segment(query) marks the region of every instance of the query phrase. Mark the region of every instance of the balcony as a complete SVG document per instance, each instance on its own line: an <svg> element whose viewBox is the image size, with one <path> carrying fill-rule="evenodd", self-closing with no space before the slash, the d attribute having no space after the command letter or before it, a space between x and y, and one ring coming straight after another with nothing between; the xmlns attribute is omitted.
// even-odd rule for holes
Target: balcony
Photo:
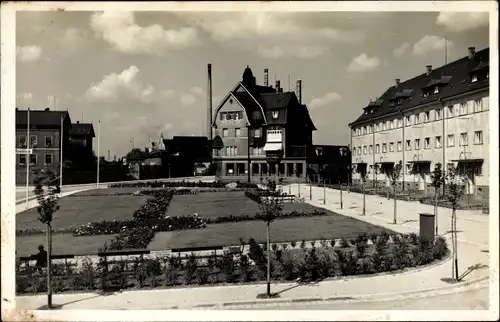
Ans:
<svg viewBox="0 0 500 322"><path fill-rule="evenodd" d="M267 140L263 137L250 137L249 140L249 145L252 147L263 147L265 145L266 141Z"/></svg>
<svg viewBox="0 0 500 322"><path fill-rule="evenodd" d="M306 158L307 154L307 146L305 145L292 145L286 148L286 156L284 157L291 158Z"/></svg>

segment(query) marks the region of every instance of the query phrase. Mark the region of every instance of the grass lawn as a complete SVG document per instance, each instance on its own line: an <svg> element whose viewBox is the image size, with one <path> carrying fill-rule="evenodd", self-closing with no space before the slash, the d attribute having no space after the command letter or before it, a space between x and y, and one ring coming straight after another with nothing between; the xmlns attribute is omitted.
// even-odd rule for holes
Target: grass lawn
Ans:
<svg viewBox="0 0 500 322"><path fill-rule="evenodd" d="M361 233L365 233L369 234L374 233L380 234L384 230L392 234L393 232L382 227L374 225L342 215L330 213L330 216L313 217L305 218L293 218L278 220L271 224L271 243L282 242L320 239L322 238L329 239L342 238L340 237L351 238L356 237ZM194 247L201 246L240 245L239 239L241 238L247 242L249 238L254 238L257 242L262 243L266 241L266 236L265 223L261 221L251 221L249 222L243 222L219 224L212 224L203 229L166 232L161 232L157 233L148 248L152 250L159 250L171 248Z"/></svg>
<svg viewBox="0 0 500 322"><path fill-rule="evenodd" d="M243 191L231 191L229 192L205 192L194 195L175 195L172 199L167 211L168 215L172 216L189 215L196 213L200 216L206 218L211 218L222 217L231 215L235 216L239 216L247 214L255 214L260 211L257 203L244 195ZM311 211L318 208L305 203L299 204L284 203L284 212L289 212L293 210L298 211Z"/></svg>
<svg viewBox="0 0 500 322"><path fill-rule="evenodd" d="M96 254L104 245L107 242L114 239L114 235L105 235L93 236L75 237L71 234L53 234L53 255L62 254L68 254L83 255ZM37 248L40 244L44 245L46 249L46 235L34 235L28 236L16 237L16 250L18 256L29 256L38 252Z"/></svg>

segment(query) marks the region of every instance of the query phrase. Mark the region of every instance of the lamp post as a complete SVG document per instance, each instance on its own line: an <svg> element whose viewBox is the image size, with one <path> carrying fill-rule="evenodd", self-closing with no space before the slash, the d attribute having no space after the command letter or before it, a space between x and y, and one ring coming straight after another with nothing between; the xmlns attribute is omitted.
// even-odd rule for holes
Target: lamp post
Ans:
<svg viewBox="0 0 500 322"><path fill-rule="evenodd" d="M31 142L30 135L30 109L28 106L27 113L27 136L26 140L27 144L26 155L26 165L27 169L26 176L26 209L30 208L29 207L28 203L29 199L29 182L30 164L31 160L30 155L31 155L29 151Z"/></svg>

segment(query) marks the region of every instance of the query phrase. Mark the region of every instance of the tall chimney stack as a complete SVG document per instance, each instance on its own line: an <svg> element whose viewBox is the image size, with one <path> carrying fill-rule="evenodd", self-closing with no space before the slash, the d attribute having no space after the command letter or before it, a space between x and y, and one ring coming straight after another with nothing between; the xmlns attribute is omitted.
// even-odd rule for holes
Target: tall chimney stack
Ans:
<svg viewBox="0 0 500 322"><path fill-rule="evenodd" d="M268 87L269 85L269 74L268 76L269 70L267 69L268 68L264 69L264 86Z"/></svg>
<svg viewBox="0 0 500 322"><path fill-rule="evenodd" d="M278 80L276 80L275 89L276 87L276 92L280 92L280 81Z"/></svg>
<svg viewBox="0 0 500 322"><path fill-rule="evenodd" d="M427 65L426 68L426 75L429 76L431 74L432 70L432 65Z"/></svg>
<svg viewBox="0 0 500 322"><path fill-rule="evenodd" d="M475 47L469 47L468 50L468 55L469 59L472 59L474 57L475 53Z"/></svg>
<svg viewBox="0 0 500 322"><path fill-rule="evenodd" d="M395 79L395 86L396 88L399 87L400 83L400 79Z"/></svg>
<svg viewBox="0 0 500 322"><path fill-rule="evenodd" d="M297 80L296 85L296 92L299 103L300 104L302 104L302 82L299 78L299 80Z"/></svg>
<svg viewBox="0 0 500 322"><path fill-rule="evenodd" d="M213 119L212 112L212 65L210 64L209 63L207 67L208 71L208 85L207 96L208 94L207 103L207 124L208 128L207 129L208 138L211 144L213 138L212 131L212 117Z"/></svg>

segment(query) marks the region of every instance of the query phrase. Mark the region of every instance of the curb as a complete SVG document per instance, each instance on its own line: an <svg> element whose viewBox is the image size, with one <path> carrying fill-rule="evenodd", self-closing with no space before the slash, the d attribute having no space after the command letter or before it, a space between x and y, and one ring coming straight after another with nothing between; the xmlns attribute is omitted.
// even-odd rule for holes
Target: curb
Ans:
<svg viewBox="0 0 500 322"><path fill-rule="evenodd" d="M350 296L328 297L299 298L291 299L255 300L249 301L229 302L213 304L201 304L190 307L191 309L208 308L221 308L221 309L233 306L264 305L297 303L336 302L378 302L394 300L425 297L428 296L436 296L449 294L451 290L460 289L489 279L489 276L485 276L462 283L442 287L411 291L396 293L388 293L364 295L352 297ZM178 306L167 308L168 309L177 309Z"/></svg>

